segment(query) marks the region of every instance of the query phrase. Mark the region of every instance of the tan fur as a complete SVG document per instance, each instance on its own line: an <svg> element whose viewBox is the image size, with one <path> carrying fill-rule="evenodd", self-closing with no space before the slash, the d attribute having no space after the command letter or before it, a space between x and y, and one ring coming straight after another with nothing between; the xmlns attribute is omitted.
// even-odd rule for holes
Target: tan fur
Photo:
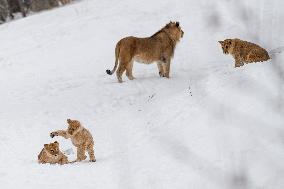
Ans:
<svg viewBox="0 0 284 189"><path fill-rule="evenodd" d="M47 163L54 164L61 164L61 165L69 163L67 156L64 155L59 149L59 144L56 140L54 143L46 144L45 143L44 147L38 156L38 162L43 164Z"/></svg>
<svg viewBox="0 0 284 189"><path fill-rule="evenodd" d="M73 145L77 147L77 157L76 161L80 161L85 160L87 156L85 155L86 149L88 153L90 158L90 161L94 162L96 161L94 153L94 141L92 136L90 132L82 126L80 122L76 120L67 119L67 121L68 125L69 125L67 130L60 130L52 132L50 135L53 139L54 136L61 136L65 138L66 139L70 138L73 144Z"/></svg>
<svg viewBox="0 0 284 189"><path fill-rule="evenodd" d="M63 5L71 3L72 0L59 0L61 3Z"/></svg>
<svg viewBox="0 0 284 189"><path fill-rule="evenodd" d="M142 63L149 64L155 62L157 62L158 67L160 76L169 78L171 57L173 57L175 48L177 43L182 38L184 33L179 25L179 22L171 22L167 24L167 25L150 37L144 38L140 38L132 36L121 39L117 44L115 50L115 65L112 71L106 70L109 75L113 74L118 66L116 73L118 81L122 83L122 76L125 70L127 77L131 80L135 79L134 78L132 73L133 63L135 61Z"/></svg>
<svg viewBox="0 0 284 189"><path fill-rule="evenodd" d="M224 55L225 54L230 54L234 57L235 61L235 67L239 67L244 65L244 63L262 62L270 59L268 52L263 48L253 43L245 41L238 39L227 39L223 41L219 41L222 47Z"/></svg>

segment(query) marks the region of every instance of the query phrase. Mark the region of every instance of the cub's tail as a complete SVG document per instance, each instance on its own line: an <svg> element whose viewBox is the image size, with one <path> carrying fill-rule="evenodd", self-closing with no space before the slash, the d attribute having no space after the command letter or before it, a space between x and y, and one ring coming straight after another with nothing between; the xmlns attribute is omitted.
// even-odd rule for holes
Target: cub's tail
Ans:
<svg viewBox="0 0 284 189"><path fill-rule="evenodd" d="M106 72L108 75L112 75L116 70L117 69L119 56L120 50L120 43L122 42L118 42L115 49L115 65L112 71L108 70L106 70Z"/></svg>

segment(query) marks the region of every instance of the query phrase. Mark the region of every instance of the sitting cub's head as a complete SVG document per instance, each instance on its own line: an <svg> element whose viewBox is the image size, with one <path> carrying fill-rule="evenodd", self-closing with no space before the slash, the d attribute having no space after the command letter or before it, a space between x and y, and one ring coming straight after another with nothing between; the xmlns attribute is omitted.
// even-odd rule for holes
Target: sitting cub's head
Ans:
<svg viewBox="0 0 284 189"><path fill-rule="evenodd" d="M69 125L67 130L68 134L73 135L73 133L81 127L81 123L79 121L75 120L67 119L67 121L68 125Z"/></svg>
<svg viewBox="0 0 284 189"><path fill-rule="evenodd" d="M59 144L56 140L54 143L46 144L44 144L44 148L47 152L53 156L56 156L54 157L58 156L60 151L59 150Z"/></svg>
<svg viewBox="0 0 284 189"><path fill-rule="evenodd" d="M230 54L228 53L232 52L232 46L233 48L232 43L232 39L227 39L223 41L219 41L220 45L221 44L223 51L224 54Z"/></svg>

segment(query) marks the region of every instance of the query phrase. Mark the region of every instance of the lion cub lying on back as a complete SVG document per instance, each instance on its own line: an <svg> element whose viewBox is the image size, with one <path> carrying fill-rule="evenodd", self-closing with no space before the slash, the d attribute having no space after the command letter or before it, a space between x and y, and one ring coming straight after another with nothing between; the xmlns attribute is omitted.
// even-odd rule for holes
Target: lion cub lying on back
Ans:
<svg viewBox="0 0 284 189"><path fill-rule="evenodd" d="M54 143L46 144L44 144L44 147L38 156L38 162L43 164L46 163L55 164L57 163L63 165L61 164L65 164L69 163L68 159L59 149L59 144L56 140Z"/></svg>
<svg viewBox="0 0 284 189"><path fill-rule="evenodd" d="M244 65L244 63L260 62L269 60L270 59L269 55L267 51L261 47L253 43L241 40L236 38L237 39L227 39L223 41L219 41L222 47L224 55L225 54L230 54L234 57L235 61L235 67L239 67Z"/></svg>
<svg viewBox="0 0 284 189"><path fill-rule="evenodd" d="M87 149L91 162L95 162L96 161L94 153L94 141L92 136L90 132L82 126L80 122L76 120L67 119L67 122L69 125L67 130L61 130L55 131L50 134L51 138L55 136L61 136L65 138L66 139L71 138L73 145L77 147L77 157L76 162L81 161L86 159L88 157L84 154Z"/></svg>

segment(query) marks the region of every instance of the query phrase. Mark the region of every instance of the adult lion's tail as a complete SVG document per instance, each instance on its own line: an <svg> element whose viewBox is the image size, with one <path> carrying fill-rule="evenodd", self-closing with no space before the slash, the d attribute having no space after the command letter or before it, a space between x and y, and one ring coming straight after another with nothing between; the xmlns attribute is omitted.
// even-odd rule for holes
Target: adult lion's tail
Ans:
<svg viewBox="0 0 284 189"><path fill-rule="evenodd" d="M106 70L106 72L108 75L112 75L116 70L118 65L118 61L120 50L120 41L119 41L116 46L115 51L115 65L112 71L108 70Z"/></svg>

